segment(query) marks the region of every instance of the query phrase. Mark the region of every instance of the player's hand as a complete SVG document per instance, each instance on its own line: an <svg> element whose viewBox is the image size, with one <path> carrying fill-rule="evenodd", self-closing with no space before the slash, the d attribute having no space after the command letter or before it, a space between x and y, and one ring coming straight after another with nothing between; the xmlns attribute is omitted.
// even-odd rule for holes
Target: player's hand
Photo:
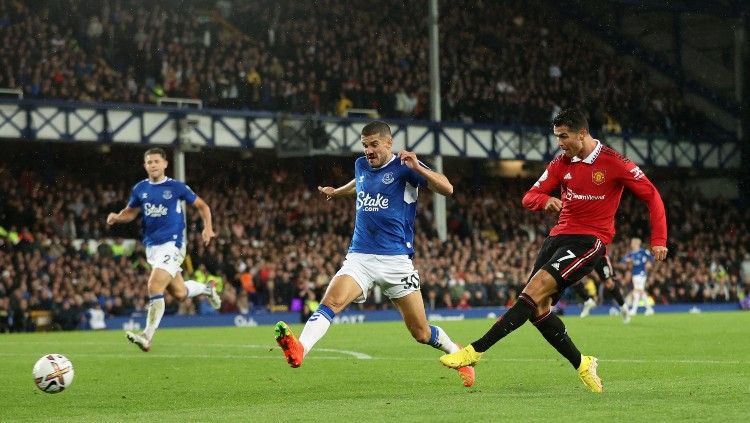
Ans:
<svg viewBox="0 0 750 423"><path fill-rule="evenodd" d="M550 197L544 207L545 211L554 212L559 212L562 208L562 201L559 199L555 197Z"/></svg>
<svg viewBox="0 0 750 423"><path fill-rule="evenodd" d="M318 191L326 196L326 200L330 200L334 197L335 189L334 187L328 186L324 187L318 186Z"/></svg>
<svg viewBox="0 0 750 423"><path fill-rule="evenodd" d="M416 153L404 150L400 150L398 154L398 158L400 159L401 163L406 165L408 167L413 170L419 168L419 162L417 158Z"/></svg>
<svg viewBox="0 0 750 423"><path fill-rule="evenodd" d="M662 261L666 259L668 251L667 247L661 246L656 246L652 248L652 250L655 260Z"/></svg>
<svg viewBox="0 0 750 423"><path fill-rule="evenodd" d="M216 235L212 229L208 228L204 228L201 235L205 246L207 246L210 242L212 238L216 236Z"/></svg>
<svg viewBox="0 0 750 423"><path fill-rule="evenodd" d="M109 225L111 226L117 223L117 218L118 214L116 213L109 213L106 220L107 225Z"/></svg>

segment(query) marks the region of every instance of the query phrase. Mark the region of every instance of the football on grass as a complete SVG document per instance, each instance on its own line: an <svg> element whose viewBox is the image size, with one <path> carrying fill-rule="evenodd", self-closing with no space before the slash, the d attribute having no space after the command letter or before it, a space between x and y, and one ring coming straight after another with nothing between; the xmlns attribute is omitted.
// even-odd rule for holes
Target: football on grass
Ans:
<svg viewBox="0 0 750 423"><path fill-rule="evenodd" d="M34 381L37 387L44 392L49 393L56 393L61 392L70 386L74 377L74 370L71 361L62 354L48 354L40 358L33 367L33 373Z"/></svg>

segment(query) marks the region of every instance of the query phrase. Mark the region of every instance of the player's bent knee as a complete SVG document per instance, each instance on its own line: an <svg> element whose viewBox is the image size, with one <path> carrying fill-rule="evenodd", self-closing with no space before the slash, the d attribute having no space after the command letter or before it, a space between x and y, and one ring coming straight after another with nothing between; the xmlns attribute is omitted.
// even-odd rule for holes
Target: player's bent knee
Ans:
<svg viewBox="0 0 750 423"><path fill-rule="evenodd" d="M159 284L156 284L149 282L147 286L148 291L149 295L154 295L163 294L165 290L164 287Z"/></svg>
<svg viewBox="0 0 750 423"><path fill-rule="evenodd" d="M322 300L320 304L324 305L331 309L335 313L339 313L347 306L346 301L340 298L327 297Z"/></svg>
<svg viewBox="0 0 750 423"><path fill-rule="evenodd" d="M526 287L522 292L532 299L535 303L539 304L545 301L545 297L549 297L549 294L545 294L546 290L531 281Z"/></svg>
<svg viewBox="0 0 750 423"><path fill-rule="evenodd" d="M150 295L163 294L173 277L170 273L160 268L154 268L148 281L147 287Z"/></svg>
<svg viewBox="0 0 750 423"><path fill-rule="evenodd" d="M557 283L553 276L542 269L533 276L523 290L523 292L534 300L538 305L551 304L551 297L557 290Z"/></svg>

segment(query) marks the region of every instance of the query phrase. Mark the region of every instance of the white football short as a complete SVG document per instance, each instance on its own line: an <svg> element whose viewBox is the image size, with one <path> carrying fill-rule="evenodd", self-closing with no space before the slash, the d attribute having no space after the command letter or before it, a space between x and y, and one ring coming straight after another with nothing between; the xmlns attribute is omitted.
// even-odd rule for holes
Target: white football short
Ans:
<svg viewBox="0 0 750 423"><path fill-rule="evenodd" d="M646 275L633 275L632 277L632 281L634 289L643 291L644 290L646 285L647 277Z"/></svg>
<svg viewBox="0 0 750 423"><path fill-rule="evenodd" d="M177 247L175 242L168 242L160 245L147 246L146 250L147 260L151 267L165 270L174 278L177 274L177 273L182 271L181 266L184 260L186 251L185 244L180 248Z"/></svg>
<svg viewBox="0 0 750 423"><path fill-rule="evenodd" d="M375 285L379 285L386 296L391 299L401 298L420 289L420 281L418 273L414 267L411 259L406 255L383 255L356 253L348 253L342 266L335 276L346 275L353 277L362 289L363 294L353 302L361 303L365 302L369 292Z"/></svg>

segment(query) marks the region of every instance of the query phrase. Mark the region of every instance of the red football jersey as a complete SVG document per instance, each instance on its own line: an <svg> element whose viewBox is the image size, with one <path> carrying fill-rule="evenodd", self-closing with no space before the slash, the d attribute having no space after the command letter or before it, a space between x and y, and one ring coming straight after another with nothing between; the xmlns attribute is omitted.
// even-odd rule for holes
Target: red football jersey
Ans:
<svg viewBox="0 0 750 423"><path fill-rule="evenodd" d="M525 208L538 211L544 210L546 203L554 189L560 185L562 207L557 225L551 230L550 235L569 234L581 234L594 235L606 244L610 244L615 234L614 219L625 186L647 204L650 213L651 239L651 246L666 246L667 232L665 209L658 191L637 165L616 151L598 142L593 152L583 160L577 157L571 159L562 154L551 161L545 171L531 189L524 195L522 203Z"/></svg>

